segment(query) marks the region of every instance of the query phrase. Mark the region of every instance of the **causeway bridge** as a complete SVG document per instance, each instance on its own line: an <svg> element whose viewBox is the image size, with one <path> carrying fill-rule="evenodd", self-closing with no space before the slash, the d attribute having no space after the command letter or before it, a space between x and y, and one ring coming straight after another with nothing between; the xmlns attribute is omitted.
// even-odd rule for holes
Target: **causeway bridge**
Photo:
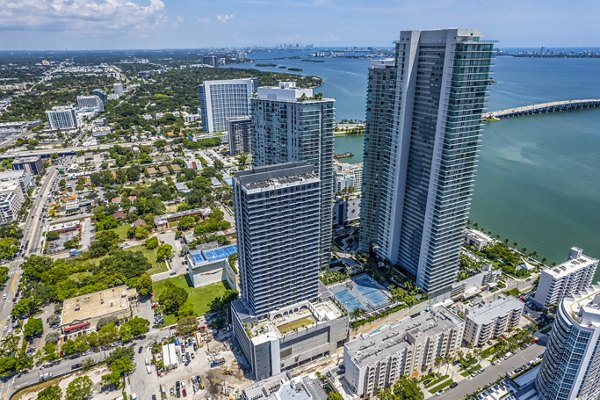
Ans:
<svg viewBox="0 0 600 400"><path fill-rule="evenodd" d="M582 99L580 100L569 100L550 102L518 107L491 112L483 114L483 119L499 119L520 116L540 114L560 112L582 110L587 109L600 108L600 99Z"/></svg>

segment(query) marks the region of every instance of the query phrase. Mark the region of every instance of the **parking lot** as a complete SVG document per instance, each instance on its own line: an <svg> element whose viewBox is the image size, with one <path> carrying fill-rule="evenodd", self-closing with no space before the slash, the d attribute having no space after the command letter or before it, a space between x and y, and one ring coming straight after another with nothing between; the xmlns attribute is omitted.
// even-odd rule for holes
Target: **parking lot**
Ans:
<svg viewBox="0 0 600 400"><path fill-rule="evenodd" d="M136 349L135 361L137 366L135 373L130 377L131 386L129 392L135 393L139 399L152 399L153 394L159 400L161 392L168 398L189 398L193 399L216 398L223 396L239 397L242 389L253 382L246 377L243 369L239 366L235 356L229 347L228 340L230 332L221 332L217 335L207 330L184 338L172 336L166 338L165 343L171 342L175 344L177 363L177 367L161 373L157 367L163 366L162 350L153 354L151 350L152 345ZM155 345L155 350L163 347Z"/></svg>

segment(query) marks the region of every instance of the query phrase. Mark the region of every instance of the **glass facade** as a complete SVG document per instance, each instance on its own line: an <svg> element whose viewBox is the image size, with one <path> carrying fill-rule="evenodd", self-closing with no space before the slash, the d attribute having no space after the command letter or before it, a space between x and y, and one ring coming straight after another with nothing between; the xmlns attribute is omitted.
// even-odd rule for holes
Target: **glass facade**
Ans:
<svg viewBox="0 0 600 400"><path fill-rule="evenodd" d="M239 117L249 115L249 100L252 93L253 83L252 79L238 79L240 80L218 81L205 81L198 89L203 130L210 133L226 131L228 127L228 119L235 117Z"/></svg>
<svg viewBox="0 0 600 400"><path fill-rule="evenodd" d="M392 65L374 65L369 76L366 130L364 157L363 201L362 205L360 248L365 252L371 247L379 257L387 259L415 277L419 287L430 293L447 291L455 280L463 231L466 225L473 189L482 128L481 117L485 106L487 89L490 82L493 44L478 41L478 32L467 30L445 30L441 31L403 32L396 46L396 57Z"/></svg>
<svg viewBox="0 0 600 400"><path fill-rule="evenodd" d="M329 264L331 250L332 232L333 192L333 168L335 111L334 100L330 99L303 101L287 101L255 97L251 99L252 127L251 145L252 153L252 162L254 166L261 166L293 162L308 162L317 169L321 182L321 206L320 210L321 242L321 263L323 267Z"/></svg>

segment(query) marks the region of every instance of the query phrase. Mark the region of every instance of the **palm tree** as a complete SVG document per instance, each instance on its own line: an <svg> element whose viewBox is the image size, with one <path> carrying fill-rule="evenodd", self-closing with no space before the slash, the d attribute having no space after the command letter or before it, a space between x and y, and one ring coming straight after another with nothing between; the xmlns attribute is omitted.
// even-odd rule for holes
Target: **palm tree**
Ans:
<svg viewBox="0 0 600 400"><path fill-rule="evenodd" d="M361 317L361 316L365 314L365 310L361 308L358 307L351 311L351 316L353 319L357 319Z"/></svg>

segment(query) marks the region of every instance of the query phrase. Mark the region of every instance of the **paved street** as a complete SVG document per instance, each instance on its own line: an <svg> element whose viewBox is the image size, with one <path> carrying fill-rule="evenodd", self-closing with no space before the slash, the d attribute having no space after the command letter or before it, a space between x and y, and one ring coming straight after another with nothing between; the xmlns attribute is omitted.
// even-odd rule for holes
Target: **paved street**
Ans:
<svg viewBox="0 0 600 400"><path fill-rule="evenodd" d="M169 262L169 270L167 271L152 275L151 278L154 281L158 281L182 275L187 274L187 262L185 258L180 256L182 248L181 241L175 238L175 232L171 231L164 232L160 232L157 237L158 237L159 241L163 242L172 246L173 250L173 256Z"/></svg>
<svg viewBox="0 0 600 400"><path fill-rule="evenodd" d="M485 372L473 378L468 378L458 383L457 387L449 390L443 394L444 400L459 400L481 388L491 383L504 376L512 370L523 365L542 354L545 349L544 345L534 344L525 349L516 353L516 354L497 365L491 365L485 368Z"/></svg>
<svg viewBox="0 0 600 400"><path fill-rule="evenodd" d="M88 355L79 357L72 359L65 359L58 364L44 369L34 367L31 371L12 377L6 382L0 382L0 399L8 398L8 394L12 393L23 387L31 385L38 382L41 373L50 372L55 376L66 374L72 372L74 364L81 364L84 359L91 358L98 362L104 360L113 349L94 352ZM143 340L130 344L135 350L136 357L138 347L142 346L146 347L150 345L155 341L169 335L167 330L155 330L149 332ZM141 369L145 373L145 367L142 359L141 364L137 364L136 368Z"/></svg>
<svg viewBox="0 0 600 400"><path fill-rule="evenodd" d="M44 222L43 218L44 214L43 210L47 203L50 192L55 183L58 173L57 168L53 166L48 168L47 173L42 180L41 188L39 189L32 206L31 211L23 228L24 237L23 240L28 244L26 247L26 254L41 254L42 250L41 243L41 238Z"/></svg>

